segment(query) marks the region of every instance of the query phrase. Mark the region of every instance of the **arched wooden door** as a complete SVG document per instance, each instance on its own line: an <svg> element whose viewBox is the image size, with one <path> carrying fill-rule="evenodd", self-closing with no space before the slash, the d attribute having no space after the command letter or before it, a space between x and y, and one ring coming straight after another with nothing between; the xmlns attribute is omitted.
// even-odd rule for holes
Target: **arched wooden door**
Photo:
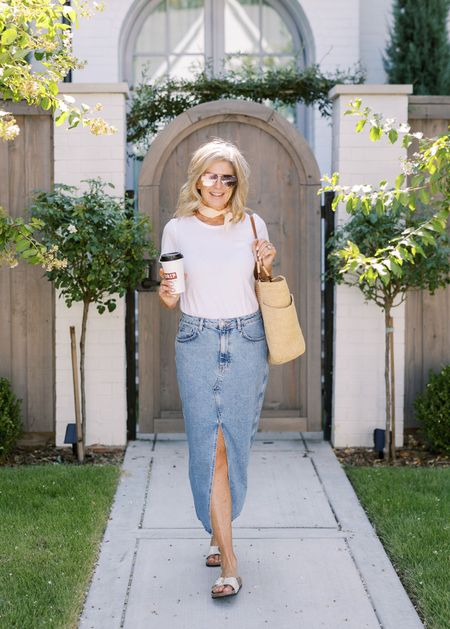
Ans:
<svg viewBox="0 0 450 629"><path fill-rule="evenodd" d="M249 207L263 217L267 224L270 236L279 251L274 271L285 275L294 294L308 350L302 357L285 365L271 367L260 430L321 430L321 303L320 280L321 259L320 226L320 206L317 191L320 177L315 159L307 143L295 128L276 112L262 105L248 102L226 100L202 104L179 116L156 137L144 161L139 180L139 209L151 217L155 242L159 244L163 227L173 215L180 187L185 180L188 163L193 152L201 144L217 136L238 144L251 166ZM174 341L179 313L161 308L157 293L139 293L139 429L140 433L184 431L175 374Z"/></svg>

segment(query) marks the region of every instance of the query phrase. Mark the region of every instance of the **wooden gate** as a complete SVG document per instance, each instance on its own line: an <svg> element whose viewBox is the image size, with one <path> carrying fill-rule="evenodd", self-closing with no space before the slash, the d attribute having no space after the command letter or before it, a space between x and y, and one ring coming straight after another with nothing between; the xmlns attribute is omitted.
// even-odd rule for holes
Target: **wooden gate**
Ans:
<svg viewBox="0 0 450 629"><path fill-rule="evenodd" d="M22 400L22 415L25 432L38 433L40 437L53 435L54 430L54 292L51 284L43 275L43 269L22 262L15 268L0 267L0 376L10 379L15 394ZM13 113L22 131L13 142L0 141L0 204L13 217L23 215L32 191L36 189L50 189L53 179L53 120L51 114L23 105L0 102L0 108Z"/></svg>
<svg viewBox="0 0 450 629"><path fill-rule="evenodd" d="M429 379L429 370L440 371L445 365L450 363L450 285L444 289L440 289L432 296L426 291L409 291L405 303L405 322L406 328L405 345L405 428L417 426L414 414L413 404L417 395L423 392ZM422 131L426 137L434 137L447 131L450 123L450 97L434 96L412 96L409 100L409 123L413 132Z"/></svg>
<svg viewBox="0 0 450 629"><path fill-rule="evenodd" d="M286 275L295 297L308 351L300 358L283 366L271 367L260 428L264 430L321 430L321 300L320 273L321 263L319 184L319 171L314 157L307 143L297 130L281 116L263 105L239 101L216 101L198 106L181 115L156 137L144 161L139 180L139 209L151 217L155 241L159 243L163 227L173 216L180 187L185 180L188 164L193 151L201 144L215 137L221 137L237 144L246 156L251 168L250 193L247 206L263 217L267 224L270 236L279 252L274 271ZM179 313L162 308L156 293L139 293L139 432L183 432L181 409L175 375L174 342Z"/></svg>

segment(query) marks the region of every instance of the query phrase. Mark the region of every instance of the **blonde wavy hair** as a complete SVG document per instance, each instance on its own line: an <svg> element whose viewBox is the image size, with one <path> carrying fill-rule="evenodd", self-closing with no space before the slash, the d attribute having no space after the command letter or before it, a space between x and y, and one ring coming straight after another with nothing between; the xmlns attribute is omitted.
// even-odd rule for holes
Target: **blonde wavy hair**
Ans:
<svg viewBox="0 0 450 629"><path fill-rule="evenodd" d="M245 205L248 193L248 182L250 171L249 165L237 147L233 144L220 138L215 138L201 146L194 152L188 168L187 181L181 186L175 217L191 216L199 208L202 198L197 187L199 178L214 161L227 161L233 166L237 179L237 183L233 190L229 205L233 215L232 222L237 223L245 218Z"/></svg>

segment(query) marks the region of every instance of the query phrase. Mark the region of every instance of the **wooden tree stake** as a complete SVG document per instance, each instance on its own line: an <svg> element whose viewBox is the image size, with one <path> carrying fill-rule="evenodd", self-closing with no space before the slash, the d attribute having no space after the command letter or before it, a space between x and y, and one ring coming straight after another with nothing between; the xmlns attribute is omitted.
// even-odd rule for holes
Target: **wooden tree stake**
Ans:
<svg viewBox="0 0 450 629"><path fill-rule="evenodd" d="M75 326L70 326L71 347L73 382L74 394L75 413L77 442L77 453L78 459L82 464L84 461L84 446L82 426L81 422L80 403L79 383L78 372L78 364L76 342Z"/></svg>

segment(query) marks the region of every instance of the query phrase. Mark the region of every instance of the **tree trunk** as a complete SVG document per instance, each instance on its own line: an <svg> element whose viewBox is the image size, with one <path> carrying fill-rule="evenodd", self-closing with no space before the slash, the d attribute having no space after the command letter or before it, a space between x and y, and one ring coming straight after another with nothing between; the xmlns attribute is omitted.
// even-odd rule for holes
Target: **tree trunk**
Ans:
<svg viewBox="0 0 450 629"><path fill-rule="evenodd" d="M77 440L76 444L77 458L80 463L84 463L84 445L82 433L82 427L80 407L79 371L76 343L76 337L75 326L70 326L71 349L73 384L74 395L76 434Z"/></svg>
<svg viewBox="0 0 450 629"><path fill-rule="evenodd" d="M390 303L386 302L385 307L385 384L386 394L385 398L386 402L386 428L385 433L386 443L385 450L387 453L388 460L390 460L391 454L390 440L391 426L391 403L390 380L390 322L391 318L390 313L391 308Z"/></svg>
<svg viewBox="0 0 450 629"><path fill-rule="evenodd" d="M80 344L80 370L81 392L81 403L82 425L83 445L85 449L86 441L86 406L85 383L85 351L86 331L88 314L90 303L88 300L83 300L83 311Z"/></svg>
<svg viewBox="0 0 450 629"><path fill-rule="evenodd" d="M391 457L394 462L396 458L396 439L395 394L395 375L394 352L394 324L393 317L390 315L390 326L391 331L389 335L390 343L390 369L391 383L390 382L391 393Z"/></svg>
<svg viewBox="0 0 450 629"><path fill-rule="evenodd" d="M385 308L385 376L386 398L386 449L388 456L388 461L395 461L396 457L396 451L395 447L396 439L395 408L395 374L394 351L394 323L391 314L392 301L386 299Z"/></svg>

